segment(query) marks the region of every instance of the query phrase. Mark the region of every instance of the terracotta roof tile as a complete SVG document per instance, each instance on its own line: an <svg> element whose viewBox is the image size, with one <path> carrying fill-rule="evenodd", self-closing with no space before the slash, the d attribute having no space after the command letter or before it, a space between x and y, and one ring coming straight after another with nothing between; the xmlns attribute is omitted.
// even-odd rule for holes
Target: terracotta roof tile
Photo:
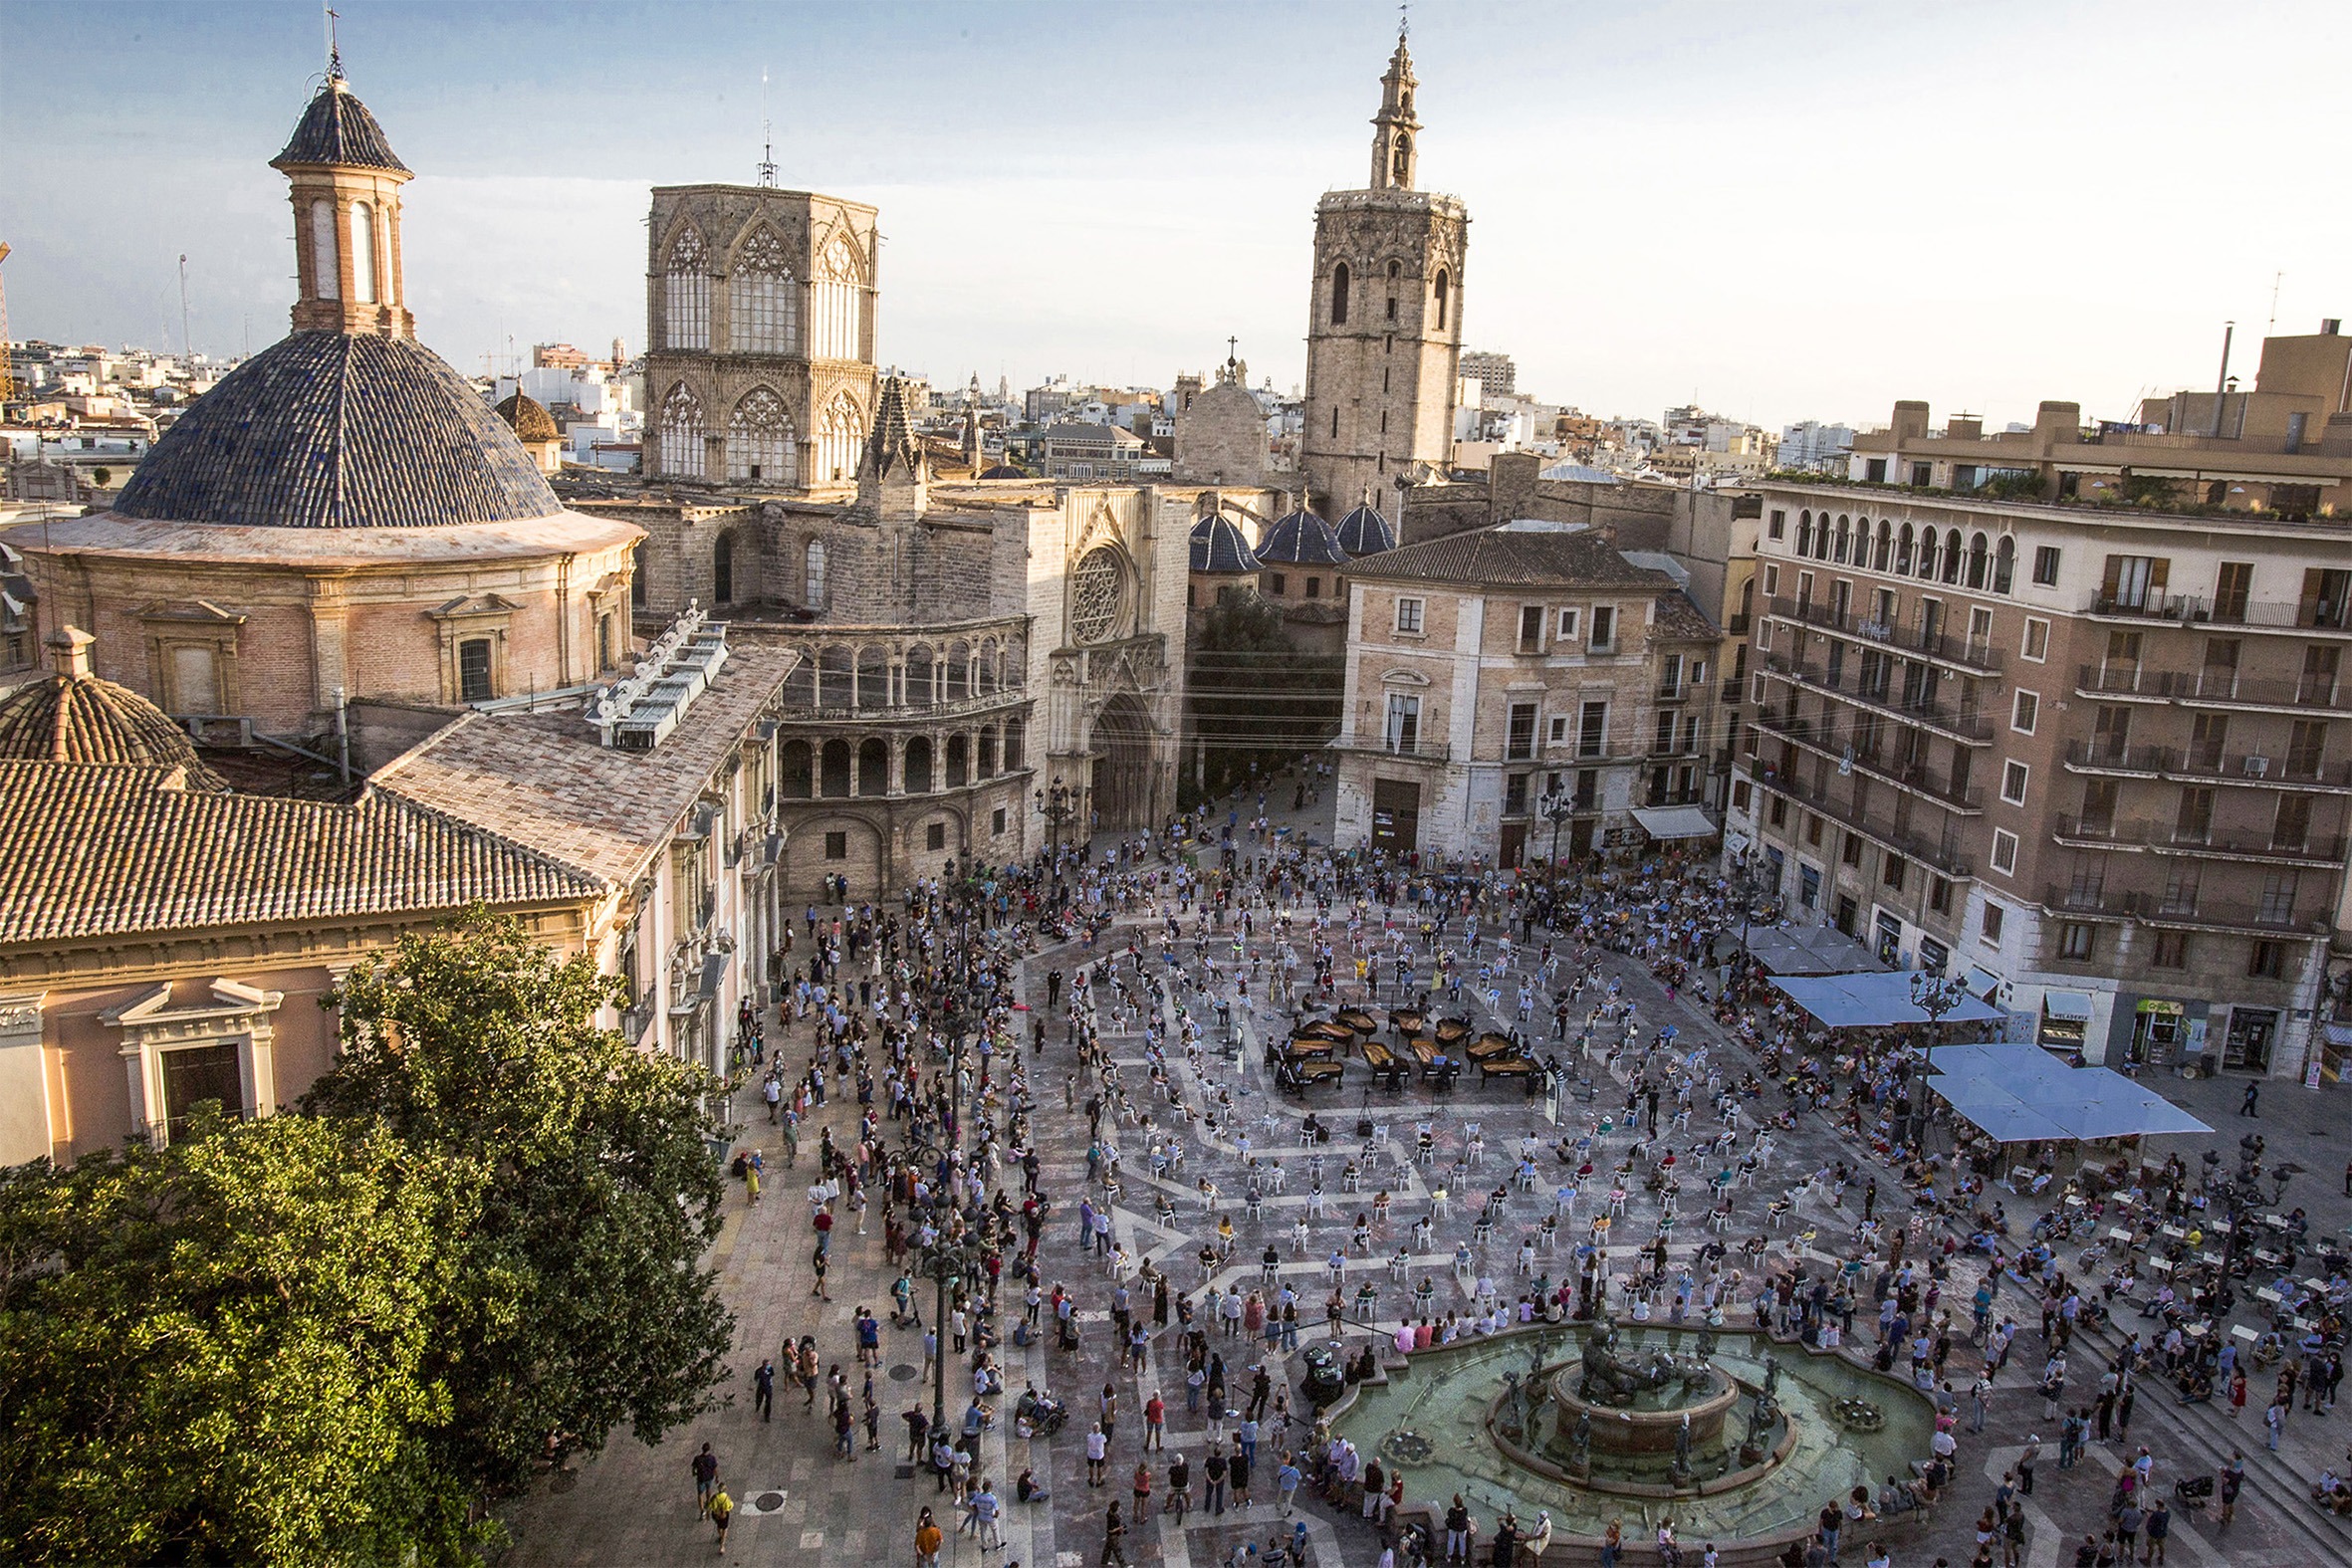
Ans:
<svg viewBox="0 0 2352 1568"><path fill-rule="evenodd" d="M603 890L594 879L396 796L374 790L352 803L178 788L176 770L88 764L0 762L0 944L29 944L150 932L326 921L455 910L479 901L498 906L545 906L586 901Z"/></svg>

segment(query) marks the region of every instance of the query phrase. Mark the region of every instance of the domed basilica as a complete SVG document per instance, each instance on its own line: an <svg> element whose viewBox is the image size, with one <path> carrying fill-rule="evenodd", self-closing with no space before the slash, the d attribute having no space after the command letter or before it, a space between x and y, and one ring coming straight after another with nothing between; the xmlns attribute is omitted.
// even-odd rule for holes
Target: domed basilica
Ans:
<svg viewBox="0 0 2352 1568"><path fill-rule="evenodd" d="M96 673L141 694L205 739L298 738L330 732L344 704L372 700L447 706L583 686L628 657L631 552L642 533L624 520L567 511L516 433L447 362L416 340L404 294L400 190L410 177L372 116L336 69L273 163L290 181L299 287L290 336L234 370L161 437L110 511L16 533L48 632L69 624L92 632Z"/></svg>

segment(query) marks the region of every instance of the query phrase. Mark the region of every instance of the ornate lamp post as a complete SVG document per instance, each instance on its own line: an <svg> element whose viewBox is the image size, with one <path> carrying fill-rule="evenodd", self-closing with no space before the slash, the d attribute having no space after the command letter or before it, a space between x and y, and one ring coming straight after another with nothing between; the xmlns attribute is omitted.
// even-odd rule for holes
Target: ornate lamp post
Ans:
<svg viewBox="0 0 2352 1568"><path fill-rule="evenodd" d="M1557 924L1556 888L1559 851L1559 834L1562 825L1574 811L1574 798L1565 786L1540 794L1537 803L1537 813L1551 825L1551 843L1548 873L1547 897L1552 907L1552 923Z"/></svg>
<svg viewBox="0 0 2352 1568"><path fill-rule="evenodd" d="M1969 995L1964 982L1957 977L1938 977L1923 971L1912 974L1910 985L1911 1002L1928 1015L1929 1026L1926 1047L1925 1066L1915 1112L1918 1132L1914 1142L1924 1148L1930 1117L1930 1100L1934 1049L1939 1040L1943 1019L1962 1005Z"/></svg>
<svg viewBox="0 0 2352 1568"><path fill-rule="evenodd" d="M1048 786L1034 791L1038 807L1049 823L1051 849L1056 880L1059 882L1061 875L1059 853L1062 825L1074 815L1076 810L1075 791L1057 775Z"/></svg>

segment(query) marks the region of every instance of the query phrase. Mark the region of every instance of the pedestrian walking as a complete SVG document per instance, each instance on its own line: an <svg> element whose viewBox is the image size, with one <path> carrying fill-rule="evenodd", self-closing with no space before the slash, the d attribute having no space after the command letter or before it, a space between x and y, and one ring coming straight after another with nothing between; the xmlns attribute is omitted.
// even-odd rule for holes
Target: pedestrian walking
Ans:
<svg viewBox="0 0 2352 1568"><path fill-rule="evenodd" d="M772 1420L776 1371L772 1360L764 1359L754 1373L755 1397L755 1408L764 1424Z"/></svg>
<svg viewBox="0 0 2352 1568"><path fill-rule="evenodd" d="M708 1516L710 1501L717 1488L718 1463L710 1444L705 1442L691 1462L691 1470L696 1486L698 1517Z"/></svg>

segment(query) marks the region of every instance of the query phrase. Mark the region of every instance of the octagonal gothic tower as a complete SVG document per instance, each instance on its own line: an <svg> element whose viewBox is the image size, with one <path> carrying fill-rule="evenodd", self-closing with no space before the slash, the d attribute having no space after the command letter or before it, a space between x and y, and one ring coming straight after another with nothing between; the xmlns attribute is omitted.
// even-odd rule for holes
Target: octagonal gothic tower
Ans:
<svg viewBox="0 0 2352 1568"><path fill-rule="evenodd" d="M1416 189L1420 123L1415 115L1416 81L1405 39L1400 35L1383 81L1366 189L1326 192L1317 205L1309 326L1302 463L1314 496L1334 516L1368 500L1388 512L1396 489L1422 464L1442 472L1450 459L1456 401L1468 212L1459 198Z"/></svg>

